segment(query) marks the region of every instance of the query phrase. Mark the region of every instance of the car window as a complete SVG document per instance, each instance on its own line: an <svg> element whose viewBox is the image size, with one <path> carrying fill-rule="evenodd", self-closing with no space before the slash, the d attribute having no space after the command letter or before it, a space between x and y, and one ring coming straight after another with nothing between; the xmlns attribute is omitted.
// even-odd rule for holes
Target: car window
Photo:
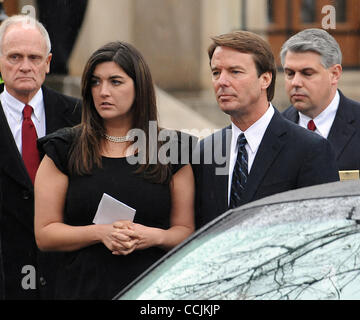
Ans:
<svg viewBox="0 0 360 320"><path fill-rule="evenodd" d="M219 221L206 231L196 236L179 250L168 256L154 269L118 298L123 299L287 299L360 299L360 196L350 196L289 202L234 211Z"/></svg>

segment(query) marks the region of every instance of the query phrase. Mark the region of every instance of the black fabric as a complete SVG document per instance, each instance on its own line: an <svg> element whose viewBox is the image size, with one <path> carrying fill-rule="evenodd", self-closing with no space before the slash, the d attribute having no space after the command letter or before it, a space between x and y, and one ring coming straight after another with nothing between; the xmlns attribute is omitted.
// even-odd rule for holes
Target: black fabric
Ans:
<svg viewBox="0 0 360 320"><path fill-rule="evenodd" d="M2 248L5 288L5 299L53 299L54 280L58 263L59 253L41 252L37 247L34 235L34 189L19 152L1 105L0 106L0 163L1 201L0 232ZM81 102L77 99L63 95L43 85L43 99L45 108L46 132L48 134L64 127L74 126L80 122L81 116ZM24 289L21 282L30 274L22 271L29 266L35 268L36 274L36 288ZM3 85L0 85L0 92L3 91Z"/></svg>
<svg viewBox="0 0 360 320"><path fill-rule="evenodd" d="M39 21L44 25L48 32L51 42L53 56L51 62L51 74L68 74L68 61L80 30L86 11L88 0L54 0L50 1L46 0L37 0L37 5L39 13Z"/></svg>
<svg viewBox="0 0 360 320"><path fill-rule="evenodd" d="M146 180L140 175L134 173L138 165L130 164L127 158L114 158L102 157L102 168L95 168L91 175L82 176L76 175L69 175L69 184L66 199L64 218L64 223L75 226L91 225L101 198L104 192L137 210L134 222L149 226L167 229L170 225L171 198L169 185L152 183ZM57 288L55 299L111 299L126 285L166 253L163 249L153 248L135 251L127 256L115 256L101 243L72 252L65 253L65 258L58 274ZM75 135L64 135L62 130L59 135L53 135L50 139L46 138L40 141L45 152L54 162L59 170L68 175L67 160L72 139ZM175 173L184 165L175 163L172 167L172 172Z"/></svg>
<svg viewBox="0 0 360 320"><path fill-rule="evenodd" d="M3 262L3 258L1 242L1 236L0 238L0 300L3 300L5 296L5 284L4 273ZM1 216L2 198L1 199L2 194L1 189L1 181L0 182L0 218ZM1 175L0 178L1 179Z"/></svg>
<svg viewBox="0 0 360 320"><path fill-rule="evenodd" d="M240 205L278 193L290 190L340 180L335 159L335 154L329 142L317 134L301 127L283 118L276 109L274 114L266 130L258 149L250 171L242 197ZM193 164L196 187L196 227L199 228L225 212L228 208L228 166L230 155L230 148L226 147L231 143L231 125L200 141L199 146L196 151L199 152L200 164ZM206 159L209 151L213 151L210 159ZM227 169L222 171L220 175L217 169ZM222 159L222 164L217 160Z"/></svg>

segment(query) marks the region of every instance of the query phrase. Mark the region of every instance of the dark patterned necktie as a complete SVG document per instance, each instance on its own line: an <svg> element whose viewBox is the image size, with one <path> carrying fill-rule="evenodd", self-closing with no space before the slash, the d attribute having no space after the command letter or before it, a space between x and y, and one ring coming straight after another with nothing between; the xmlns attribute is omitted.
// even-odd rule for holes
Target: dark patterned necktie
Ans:
<svg viewBox="0 0 360 320"><path fill-rule="evenodd" d="M229 208L234 208L239 206L241 201L241 197L243 193L248 176L248 155L245 146L247 142L245 137L243 133L238 137L237 143L238 147L238 152L236 162L234 167L231 186L230 201Z"/></svg>
<svg viewBox="0 0 360 320"><path fill-rule="evenodd" d="M26 105L23 110L22 136L22 156L24 163L32 182L34 183L35 176L40 162L38 149L37 148L37 134L36 129L31 119L31 115L33 111L33 107Z"/></svg>

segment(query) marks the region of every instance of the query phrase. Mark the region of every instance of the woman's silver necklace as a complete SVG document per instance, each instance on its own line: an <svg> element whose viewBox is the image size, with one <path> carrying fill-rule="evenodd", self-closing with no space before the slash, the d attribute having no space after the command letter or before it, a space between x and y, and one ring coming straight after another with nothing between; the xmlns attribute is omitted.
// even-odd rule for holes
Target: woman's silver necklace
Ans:
<svg viewBox="0 0 360 320"><path fill-rule="evenodd" d="M113 136L105 134L104 135L105 139L107 139L109 141L116 143L120 143L125 142L132 141L132 137L128 135L124 136Z"/></svg>

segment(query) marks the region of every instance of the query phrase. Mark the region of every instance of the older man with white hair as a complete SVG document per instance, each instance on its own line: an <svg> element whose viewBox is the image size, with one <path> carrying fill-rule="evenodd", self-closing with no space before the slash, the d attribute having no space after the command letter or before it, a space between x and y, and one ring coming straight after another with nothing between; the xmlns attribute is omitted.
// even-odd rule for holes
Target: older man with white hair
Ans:
<svg viewBox="0 0 360 320"><path fill-rule="evenodd" d="M0 71L4 83L0 90L0 154L1 208L0 231L2 247L2 256L4 271L5 299L28 299L51 298L53 290L58 257L51 253L41 253L36 246L33 223L34 217L34 190L33 185L36 173L41 157L37 149L37 139L60 128L74 125L80 122L80 100L65 96L48 88L43 85L46 75L50 71L51 47L49 36L44 26L32 17L19 15L11 17L3 21L0 27Z"/></svg>

